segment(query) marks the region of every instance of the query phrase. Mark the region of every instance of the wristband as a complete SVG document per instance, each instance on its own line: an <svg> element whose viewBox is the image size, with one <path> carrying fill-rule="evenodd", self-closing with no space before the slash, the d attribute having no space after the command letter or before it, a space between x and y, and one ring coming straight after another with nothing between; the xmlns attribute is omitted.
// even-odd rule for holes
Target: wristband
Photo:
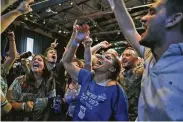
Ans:
<svg viewBox="0 0 183 122"><path fill-rule="evenodd" d="M2 108L7 105L8 102L7 99L1 104L1 108Z"/></svg>
<svg viewBox="0 0 183 122"><path fill-rule="evenodd" d="M25 110L25 101L22 105L22 110Z"/></svg>
<svg viewBox="0 0 183 122"><path fill-rule="evenodd" d="M78 47L79 45L79 43L78 43L74 40L73 39L72 44L73 46Z"/></svg>

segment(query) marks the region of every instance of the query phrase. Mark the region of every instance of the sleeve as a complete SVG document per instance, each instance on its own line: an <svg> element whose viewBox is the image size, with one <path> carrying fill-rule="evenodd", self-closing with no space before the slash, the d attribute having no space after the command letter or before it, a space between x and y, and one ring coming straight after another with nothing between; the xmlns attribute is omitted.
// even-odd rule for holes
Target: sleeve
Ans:
<svg viewBox="0 0 183 122"><path fill-rule="evenodd" d="M117 89L118 93L117 91L117 97L119 97L116 104L114 108L115 108L114 111L114 117L116 121L128 121L128 109L127 98L125 93L122 88L121 86L120 88L119 84L117 87L118 91Z"/></svg>
<svg viewBox="0 0 183 122"><path fill-rule="evenodd" d="M21 98L21 95L22 91L20 83L17 77L10 86L7 93L7 97L10 102L17 101Z"/></svg>
<svg viewBox="0 0 183 122"><path fill-rule="evenodd" d="M149 48L144 48L144 58L143 56L144 60L144 61L150 56L152 55L151 49Z"/></svg>
<svg viewBox="0 0 183 122"><path fill-rule="evenodd" d="M78 83L81 85L92 80L92 78L93 74L89 71L85 69L81 69L79 72L78 79Z"/></svg>
<svg viewBox="0 0 183 122"><path fill-rule="evenodd" d="M56 81L60 83L62 85L64 85L65 81L65 73L64 75L65 70L63 64L61 62L61 61L56 65L54 73Z"/></svg>

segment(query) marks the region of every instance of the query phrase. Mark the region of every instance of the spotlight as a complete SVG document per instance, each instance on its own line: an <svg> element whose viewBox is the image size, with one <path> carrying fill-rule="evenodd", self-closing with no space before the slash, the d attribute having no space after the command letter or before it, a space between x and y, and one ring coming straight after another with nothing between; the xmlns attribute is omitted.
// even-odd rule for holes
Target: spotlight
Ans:
<svg viewBox="0 0 183 122"><path fill-rule="evenodd" d="M44 18L43 23L44 25L46 23Z"/></svg>
<svg viewBox="0 0 183 122"><path fill-rule="evenodd" d="M63 31L59 30L58 33L61 33Z"/></svg>
<svg viewBox="0 0 183 122"><path fill-rule="evenodd" d="M67 32L63 31L64 34Z"/></svg>
<svg viewBox="0 0 183 122"><path fill-rule="evenodd" d="M120 31L118 31L117 34L120 35Z"/></svg>
<svg viewBox="0 0 183 122"><path fill-rule="evenodd" d="M98 42L98 38L96 37L95 36L95 41Z"/></svg>
<svg viewBox="0 0 183 122"><path fill-rule="evenodd" d="M73 5L73 2L70 2L70 5Z"/></svg>
<svg viewBox="0 0 183 122"><path fill-rule="evenodd" d="M58 5L61 6L61 4Z"/></svg>

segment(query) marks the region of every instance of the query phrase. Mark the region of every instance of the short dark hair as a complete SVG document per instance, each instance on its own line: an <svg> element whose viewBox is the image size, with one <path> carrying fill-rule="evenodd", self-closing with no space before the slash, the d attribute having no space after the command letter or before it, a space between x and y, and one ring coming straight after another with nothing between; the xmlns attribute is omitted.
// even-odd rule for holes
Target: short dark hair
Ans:
<svg viewBox="0 0 183 122"><path fill-rule="evenodd" d="M135 49L131 47L128 47L123 51L127 50L131 50L135 52L135 56L138 57L139 56Z"/></svg>
<svg viewBox="0 0 183 122"><path fill-rule="evenodd" d="M175 13L181 12L183 15L183 0L166 0L165 7L166 5L167 12L167 16L170 16ZM181 31L183 34L183 20L182 18L180 25L181 23Z"/></svg>
<svg viewBox="0 0 183 122"><path fill-rule="evenodd" d="M55 48L51 47L50 47L46 49L44 53L44 56L47 57L48 51L51 50L55 50L57 53L57 50Z"/></svg>
<svg viewBox="0 0 183 122"><path fill-rule="evenodd" d="M117 57L113 54L111 54L113 57L113 67L116 69L114 70L116 71L112 72L111 73L110 79L115 80L116 80L121 70L121 64Z"/></svg>

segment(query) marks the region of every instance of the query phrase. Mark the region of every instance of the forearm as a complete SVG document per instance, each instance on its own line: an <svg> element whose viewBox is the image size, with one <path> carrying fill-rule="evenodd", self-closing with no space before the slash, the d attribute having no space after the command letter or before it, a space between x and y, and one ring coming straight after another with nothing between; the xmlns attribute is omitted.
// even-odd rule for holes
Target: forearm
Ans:
<svg viewBox="0 0 183 122"><path fill-rule="evenodd" d="M23 104L23 103L26 104L23 102L12 102L11 104L13 109L16 110L23 110L23 106L22 108Z"/></svg>
<svg viewBox="0 0 183 122"><path fill-rule="evenodd" d="M6 72L9 72L10 68L11 68L16 58L16 52L17 52L16 48L16 44L14 39L10 41L9 42L9 55L7 59L3 65L4 65L4 68Z"/></svg>
<svg viewBox="0 0 183 122"><path fill-rule="evenodd" d="M96 54L96 52L100 50L102 46L101 45L100 43L96 45L91 48L91 51L92 55Z"/></svg>
<svg viewBox="0 0 183 122"><path fill-rule="evenodd" d="M84 56L84 62L85 60L84 68L90 71L91 71L91 66L92 68L91 64L92 66L91 61L91 55L92 57L91 51L91 47L89 46L90 47L85 47Z"/></svg>
<svg viewBox="0 0 183 122"><path fill-rule="evenodd" d="M17 1L18 0L1 0L1 13L8 7L13 4L13 3Z"/></svg>
<svg viewBox="0 0 183 122"><path fill-rule="evenodd" d="M15 39L13 39L9 41L9 56L14 59L16 58L16 54L17 52Z"/></svg>
<svg viewBox="0 0 183 122"><path fill-rule="evenodd" d="M135 32L135 26L133 21L127 9L123 0L114 0L115 5L114 12L120 27L121 28L123 32L125 32L129 30L134 30Z"/></svg>
<svg viewBox="0 0 183 122"><path fill-rule="evenodd" d="M70 41L72 42L70 46L66 51L63 56L62 61L64 63L72 63L72 61L77 50L78 46L74 45L78 42L75 42L75 40Z"/></svg>
<svg viewBox="0 0 183 122"><path fill-rule="evenodd" d="M75 37L75 33L73 32L69 41L66 47L66 51L71 45L71 44Z"/></svg>
<svg viewBox="0 0 183 122"><path fill-rule="evenodd" d="M134 23L127 9L123 0L113 0L115 1L115 5L114 12L119 25L124 35L132 46L132 47L136 49L137 52L141 55L142 55L141 48L140 50L140 45L138 41L141 40L141 37L136 30Z"/></svg>
<svg viewBox="0 0 183 122"><path fill-rule="evenodd" d="M1 33L14 21L17 17L21 15L21 13L16 10L12 10L14 11L10 11L10 12L6 14L1 16Z"/></svg>

